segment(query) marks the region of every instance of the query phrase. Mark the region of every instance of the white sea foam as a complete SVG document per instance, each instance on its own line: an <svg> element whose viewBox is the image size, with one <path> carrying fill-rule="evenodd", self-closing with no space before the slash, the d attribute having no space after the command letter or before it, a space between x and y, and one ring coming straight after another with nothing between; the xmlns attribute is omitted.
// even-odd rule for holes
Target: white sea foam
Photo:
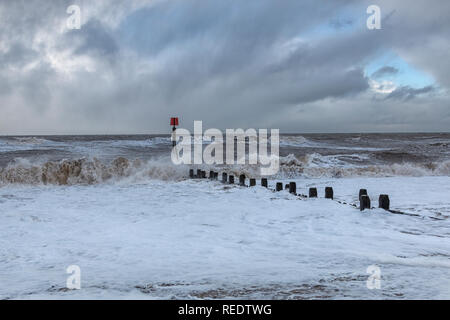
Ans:
<svg viewBox="0 0 450 320"><path fill-rule="evenodd" d="M340 145L336 143L331 143L319 141L314 141L306 138L302 136L280 136L280 147L308 148L328 149L343 150L366 151L380 151L389 150L389 148L380 148L357 146L346 146ZM359 142L361 138L356 138L356 140L351 140L354 142Z"/></svg>
<svg viewBox="0 0 450 320"><path fill-rule="evenodd" d="M262 187L242 188L200 179L187 180L189 166L174 166L169 157L170 137L160 137L117 140L102 138L43 139L39 137L20 139L0 137L0 274L0 299L17 298L243 298L408 298L413 299L450 298L450 199L450 160L442 160L448 149L448 141L437 136L425 142L434 144L431 150L425 144L405 138L385 139L388 147L399 148L388 152L369 151L363 144L366 138L354 139L350 150L338 139L336 145L296 136L282 138L282 146L300 148L300 154L280 157L280 173L269 178L269 186L272 190L277 182L297 182L297 193L307 194L310 186L318 187L319 199L300 200L286 191L275 193ZM380 209L361 212L351 204L358 205L358 190L365 187L376 208L379 194L389 194L392 208L417 216L395 215ZM259 167L250 165L202 165L197 168L259 178ZM82 273L82 291L65 290L67 265L80 265ZM381 290L367 290L367 268L370 264L381 267ZM322 199L326 185L334 188L335 201ZM437 153L428 159L429 150Z"/></svg>
<svg viewBox="0 0 450 320"><path fill-rule="evenodd" d="M166 157L153 158L148 160L132 159L118 157L111 161L102 161L94 157L71 160L31 162L29 160L20 158L0 170L0 185L17 184L46 185L44 184L67 185L110 183L128 181L146 181L154 179L161 180L178 181L188 178L188 165L175 165ZM334 156L323 156L317 153L313 153L302 157L296 157L291 154L285 157L280 157L280 172L271 178L296 178L301 177L316 178L373 177L406 176L416 177L425 176L450 176L450 160L434 164L420 164L406 163L387 165L351 165L342 160L340 155ZM260 178L260 165L203 165L194 167L206 170L222 171L236 175L244 174L248 177ZM350 156L358 158L357 155Z"/></svg>
<svg viewBox="0 0 450 320"><path fill-rule="evenodd" d="M291 154L285 157L280 157L281 173L280 177L293 177L297 176L318 177L355 177L362 176L375 177L398 176L450 176L450 161L444 161L436 163L419 164L409 163L395 163L391 165L353 165L340 161L340 155L327 156L323 156L317 153L312 153L302 157L296 157Z"/></svg>
<svg viewBox="0 0 450 320"><path fill-rule="evenodd" d="M25 150L45 149L54 146L58 146L59 144L52 141L41 138L33 137L11 137L13 138L0 137L0 152L7 152Z"/></svg>
<svg viewBox="0 0 450 320"><path fill-rule="evenodd" d="M296 179L298 192L305 193L310 186L318 186L320 199L299 200L285 191L276 193L261 187L249 188L230 187L217 182L194 180L171 182L157 180L135 183L63 186L12 186L0 189L0 283L0 299L103 298L127 299L132 298L288 298L429 299L450 298L450 245L450 219L436 214L450 212L450 177L392 178ZM323 186L333 186L336 199L350 203L356 201L359 187L367 188L374 203L379 193L389 193L392 208L419 214L419 217L393 215L379 209L361 212L354 207L323 198ZM74 264L81 267L81 290L66 291L66 267ZM368 290L365 284L369 276L366 271L371 264L381 268L381 290ZM273 187L276 180L269 180L269 186Z"/></svg>

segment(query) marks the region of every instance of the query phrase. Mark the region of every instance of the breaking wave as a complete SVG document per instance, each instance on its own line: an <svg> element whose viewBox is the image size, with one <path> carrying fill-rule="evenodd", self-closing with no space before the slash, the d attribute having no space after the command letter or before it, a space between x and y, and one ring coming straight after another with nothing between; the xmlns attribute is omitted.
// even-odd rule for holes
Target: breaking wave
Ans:
<svg viewBox="0 0 450 320"><path fill-rule="evenodd" d="M85 185L96 184L106 182L126 181L135 182L144 181L149 179L170 180L180 180L187 176L187 170L185 166L176 166L164 159L158 159L143 161L138 159L130 160L123 157L119 157L109 163L104 163L96 158L90 159L85 158L74 160L50 161L40 164L32 164L25 160L19 160L10 164L4 168L0 168L0 185L11 184L44 185L48 184L55 185Z"/></svg>
<svg viewBox="0 0 450 320"><path fill-rule="evenodd" d="M401 176L450 176L450 161L421 163L413 162L415 163L408 162L378 165L374 164L370 165L363 165L357 166L343 165L337 161L336 157L324 157L317 153L313 153L302 157L296 157L291 154L285 157L280 157L280 177L292 177L303 176L313 178L325 177L336 178L367 176L372 177Z"/></svg>
<svg viewBox="0 0 450 320"><path fill-rule="evenodd" d="M13 138L13 143L21 145L38 145L49 142L51 142L47 140L42 138L32 137L17 137Z"/></svg>
<svg viewBox="0 0 450 320"><path fill-rule="evenodd" d="M87 185L118 181L141 182L154 179L168 181L178 181L188 178L189 165L173 165L169 158L160 158L143 161L139 159L131 160L123 157L119 157L108 163L95 158L90 159L84 158L73 160L49 161L38 164L34 164L22 159L18 159L0 170L0 185L16 184L35 185ZM280 157L280 170L274 178L296 178L300 177L315 178L327 177L333 178L358 177L362 176L375 177L398 176L450 176L450 161L423 163L396 163L389 165L350 165L334 157L313 153L301 157L297 157L291 154L285 157ZM256 165L246 165L199 166L204 170L225 171L233 175L245 174L249 177L260 178L260 167Z"/></svg>

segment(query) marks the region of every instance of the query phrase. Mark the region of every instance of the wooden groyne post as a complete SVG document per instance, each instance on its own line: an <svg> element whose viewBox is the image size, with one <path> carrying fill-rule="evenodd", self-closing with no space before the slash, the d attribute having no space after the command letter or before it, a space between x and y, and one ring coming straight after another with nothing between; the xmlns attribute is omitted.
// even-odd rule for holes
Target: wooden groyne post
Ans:
<svg viewBox="0 0 450 320"><path fill-rule="evenodd" d="M266 187L267 189L268 185L268 181L267 178L262 178L261 181L261 185L262 187Z"/></svg>
<svg viewBox="0 0 450 320"><path fill-rule="evenodd" d="M278 192L283 190L283 184L281 182L277 182L276 185L276 191Z"/></svg>
<svg viewBox="0 0 450 320"><path fill-rule="evenodd" d="M317 188L309 188L309 198L317 198L318 194L317 192Z"/></svg>
<svg viewBox="0 0 450 320"><path fill-rule="evenodd" d="M296 195L296 183L294 182L290 182L289 185L289 193Z"/></svg>
<svg viewBox="0 0 450 320"><path fill-rule="evenodd" d="M325 198L328 199L334 199L334 192L332 187L326 187L325 190Z"/></svg>
<svg viewBox="0 0 450 320"><path fill-rule="evenodd" d="M241 186L245 186L245 182L246 176L243 174L242 173L239 177L239 185Z"/></svg>
<svg viewBox="0 0 450 320"><path fill-rule="evenodd" d="M368 189L360 189L359 192L359 198L363 195L368 195L367 190Z"/></svg>
<svg viewBox="0 0 450 320"><path fill-rule="evenodd" d="M381 194L379 197L379 208L381 208L385 210L390 210L390 200L388 195L386 194Z"/></svg>
<svg viewBox="0 0 450 320"><path fill-rule="evenodd" d="M370 209L371 207L370 199L368 195L364 194L363 193L360 197L360 211L362 211L366 209Z"/></svg>

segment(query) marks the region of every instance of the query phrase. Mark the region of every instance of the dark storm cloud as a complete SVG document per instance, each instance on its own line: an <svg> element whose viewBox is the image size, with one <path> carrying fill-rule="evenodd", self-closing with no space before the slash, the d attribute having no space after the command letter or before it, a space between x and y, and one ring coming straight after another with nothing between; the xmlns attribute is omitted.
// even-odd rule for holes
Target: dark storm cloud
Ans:
<svg viewBox="0 0 450 320"><path fill-rule="evenodd" d="M416 97L417 96L433 92L436 89L432 86L428 86L421 88L418 89L412 88L408 86L404 86L397 88L386 97L386 99L393 99L410 100Z"/></svg>
<svg viewBox="0 0 450 320"><path fill-rule="evenodd" d="M372 76L374 78L380 78L397 74L400 71L396 68L391 66L384 66L373 73Z"/></svg>
<svg viewBox="0 0 450 320"><path fill-rule="evenodd" d="M278 127L283 131L359 131L361 121L377 114L377 104L383 104L391 114L385 127L392 131L405 129L405 119L419 130L429 130L429 126L415 122L405 105L419 101L430 109L429 118L436 118L436 123L449 120L444 114L449 104L448 93L438 97L437 92L446 92L450 87L450 67L447 56L449 47L449 22L444 12L450 7L446 1L436 1L441 8L434 8L425 1L380 1L383 17L382 30L368 30L365 26L367 2L345 0L335 1L258 0L244 1L183 0L151 1L74 1L82 6L83 22L81 30L65 30L66 9L73 1L20 1L0 1L0 63L3 71L0 77L0 105L5 116L0 119L0 132L7 133L14 131L56 133L165 132L169 115L179 115L187 128L196 120L203 120L208 127ZM442 90L438 90L433 86L422 88L401 86L381 99L374 99L364 67L383 53L384 49L395 51L410 64L431 75ZM376 79L399 72L394 67L384 66L369 77ZM368 131L381 128L364 120Z"/></svg>

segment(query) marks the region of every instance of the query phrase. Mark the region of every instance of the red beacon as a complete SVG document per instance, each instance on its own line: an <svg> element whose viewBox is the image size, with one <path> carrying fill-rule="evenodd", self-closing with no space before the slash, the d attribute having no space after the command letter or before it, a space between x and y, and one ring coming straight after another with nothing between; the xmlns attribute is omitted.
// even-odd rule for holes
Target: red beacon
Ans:
<svg viewBox="0 0 450 320"><path fill-rule="evenodd" d="M172 117L170 120L170 124L172 127L172 135L171 139L172 141L172 145L175 146L176 144L176 126L180 125L179 124L179 122L178 117Z"/></svg>

